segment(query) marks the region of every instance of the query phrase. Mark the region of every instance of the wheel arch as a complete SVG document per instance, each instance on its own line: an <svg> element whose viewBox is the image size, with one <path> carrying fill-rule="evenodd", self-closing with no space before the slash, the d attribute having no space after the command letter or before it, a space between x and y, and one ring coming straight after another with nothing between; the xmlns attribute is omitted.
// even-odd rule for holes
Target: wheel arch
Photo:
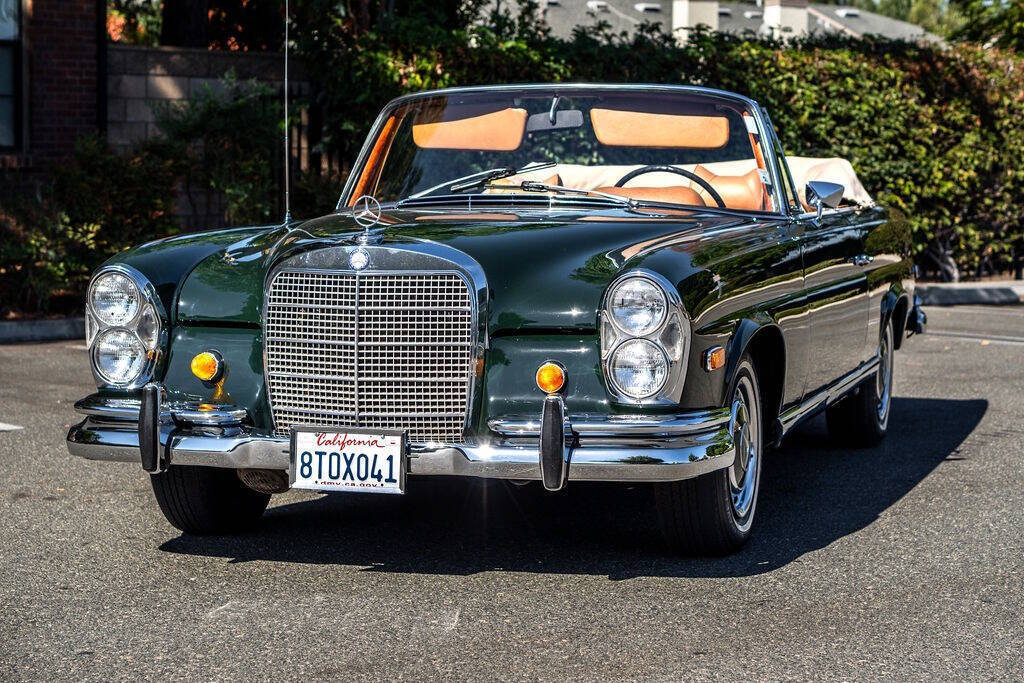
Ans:
<svg viewBox="0 0 1024 683"><path fill-rule="evenodd" d="M892 315L894 323L894 349L900 349L905 338L905 333L908 320L910 301L909 297L904 293L897 301L894 306Z"/></svg>
<svg viewBox="0 0 1024 683"><path fill-rule="evenodd" d="M893 323L894 348L900 350L905 334L910 307L910 297L904 289L893 284L882 303L880 333L891 319Z"/></svg>
<svg viewBox="0 0 1024 683"><path fill-rule="evenodd" d="M787 355L784 335L778 325L773 321L757 322L749 318L741 321L730 341L725 382L726 387L732 386L740 360L745 354L749 354L754 365L760 391L764 425L774 425L781 412L787 369Z"/></svg>

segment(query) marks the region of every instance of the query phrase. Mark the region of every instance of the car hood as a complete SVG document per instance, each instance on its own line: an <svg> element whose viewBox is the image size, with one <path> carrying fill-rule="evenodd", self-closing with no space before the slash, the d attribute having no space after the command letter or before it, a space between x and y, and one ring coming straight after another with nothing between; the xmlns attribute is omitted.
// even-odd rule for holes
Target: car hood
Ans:
<svg viewBox="0 0 1024 683"><path fill-rule="evenodd" d="M697 249L704 230L748 222L731 215L685 212L670 216L650 216L617 210L602 212L534 212L498 213L390 211L382 215L378 245L395 248L431 240L458 250L475 260L486 274L489 298L487 313L489 332L592 332L596 326L598 308L607 285L624 270L641 266L660 273L677 285L694 270L690 256ZM283 227L247 237L201 260L182 283L177 308L177 319L184 322L260 324L265 281L271 268L282 259L305 250L357 244L362 231L349 214L335 214L287 229Z"/></svg>

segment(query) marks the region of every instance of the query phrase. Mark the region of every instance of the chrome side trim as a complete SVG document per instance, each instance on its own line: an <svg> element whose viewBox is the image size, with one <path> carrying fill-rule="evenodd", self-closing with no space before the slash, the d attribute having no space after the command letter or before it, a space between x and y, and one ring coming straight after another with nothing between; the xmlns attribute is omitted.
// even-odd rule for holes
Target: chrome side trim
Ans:
<svg viewBox="0 0 1024 683"><path fill-rule="evenodd" d="M800 404L784 411L776 421L782 427L778 434L779 439L805 419L817 413L835 403L867 379L877 370L880 361L878 357L874 357L850 373L806 399Z"/></svg>

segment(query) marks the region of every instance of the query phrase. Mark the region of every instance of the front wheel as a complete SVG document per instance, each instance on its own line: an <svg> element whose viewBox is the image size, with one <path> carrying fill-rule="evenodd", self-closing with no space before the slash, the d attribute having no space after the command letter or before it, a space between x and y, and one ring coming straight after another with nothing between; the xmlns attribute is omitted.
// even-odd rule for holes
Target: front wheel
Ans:
<svg viewBox="0 0 1024 683"><path fill-rule="evenodd" d="M662 532L670 549L694 554L723 555L738 551L750 537L756 507L763 456L763 438L761 400L756 372L748 356L744 356L739 365L730 388L731 426L736 455L732 466L693 479L655 485L655 496Z"/></svg>
<svg viewBox="0 0 1024 683"><path fill-rule="evenodd" d="M855 393L844 398L826 410L826 420L830 437L839 444L866 447L876 446L886 435L891 406L894 368L894 337L893 324L890 318L881 336L878 349L879 366L874 376L861 384Z"/></svg>
<svg viewBox="0 0 1024 683"><path fill-rule="evenodd" d="M157 501L167 521L179 530L192 535L227 534L249 529L258 522L269 503L270 495L258 493L243 485L234 469L171 465L165 473L151 475L152 487Z"/></svg>

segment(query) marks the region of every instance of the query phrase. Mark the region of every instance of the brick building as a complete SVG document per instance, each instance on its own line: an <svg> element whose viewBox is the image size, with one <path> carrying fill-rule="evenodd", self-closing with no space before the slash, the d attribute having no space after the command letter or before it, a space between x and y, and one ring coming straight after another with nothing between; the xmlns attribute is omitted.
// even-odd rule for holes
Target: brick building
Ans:
<svg viewBox="0 0 1024 683"><path fill-rule="evenodd" d="M106 125L106 77L105 0L0 0L0 166L19 168L43 167L68 155L78 137L89 132L104 132Z"/></svg>

